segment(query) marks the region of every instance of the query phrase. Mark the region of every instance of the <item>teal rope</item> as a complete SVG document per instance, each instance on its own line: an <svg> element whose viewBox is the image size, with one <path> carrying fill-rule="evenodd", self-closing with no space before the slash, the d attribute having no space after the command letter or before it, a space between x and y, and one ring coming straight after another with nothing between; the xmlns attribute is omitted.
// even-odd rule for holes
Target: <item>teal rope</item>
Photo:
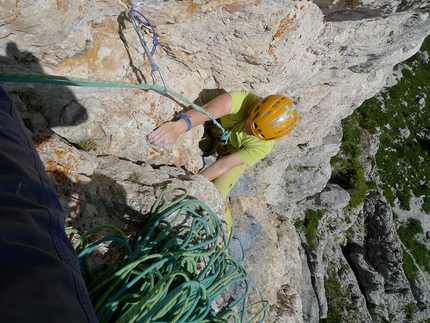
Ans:
<svg viewBox="0 0 430 323"><path fill-rule="evenodd" d="M222 224L217 215L204 203L195 199L188 199L187 190L180 188L168 188L161 193L152 207L149 222L142 230L134 242L130 242L122 231L116 227L107 225L95 228L82 235L74 245L75 249L81 248L78 258L84 260L102 242L107 240L118 242L125 246L126 252L124 258L93 279L87 286L99 323L112 322L121 323L144 322L188 323L245 322L247 314L253 316L248 322L264 322L268 304L257 285L248 281L247 275L241 264L244 257L243 247L238 238L242 251L242 259L235 261L227 252L232 236L228 239ZM239 281L244 287L243 295L232 305L217 314L210 305L228 288ZM115 234L109 235L91 244L87 241L91 235L103 229L115 230ZM257 290L261 300L247 305L248 296L253 288ZM173 191L182 193L171 202L163 205L165 194ZM192 217L191 225L173 229L182 220L183 216ZM233 227L233 234L238 235ZM89 276L95 276L90 271Z"/></svg>
<svg viewBox="0 0 430 323"><path fill-rule="evenodd" d="M192 102L182 95L174 91L158 85L142 84L135 84L123 82L109 81L94 79L79 78L40 74L5 72L0 72L0 82L14 82L33 83L50 84L68 86L93 87L106 88L106 87L113 88L135 88L145 90L152 90L159 93L168 93L189 105L198 111L207 115L222 132L221 141L227 141L230 134L228 130L224 129L221 124L217 121L213 115Z"/></svg>

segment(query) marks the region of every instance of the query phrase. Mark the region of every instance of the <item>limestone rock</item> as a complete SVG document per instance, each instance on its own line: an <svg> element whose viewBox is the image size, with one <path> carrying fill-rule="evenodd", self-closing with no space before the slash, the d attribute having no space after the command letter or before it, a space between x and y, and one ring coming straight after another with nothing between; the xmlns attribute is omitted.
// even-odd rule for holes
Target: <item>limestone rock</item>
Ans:
<svg viewBox="0 0 430 323"><path fill-rule="evenodd" d="M364 246L350 246L346 252L348 260L357 276L358 283L364 291L367 301L372 305L376 315L394 322L400 322L404 320L405 312L401 310L415 301L409 281L404 273L402 265L403 255L402 248L393 224L391 208L387 204L381 193L375 190L369 193L364 206L364 211L368 220L367 228L368 232Z"/></svg>
<svg viewBox="0 0 430 323"><path fill-rule="evenodd" d="M388 5L384 2L343 9L320 1L310 2L301 1L244 3L233 4L229 1L205 2L166 1L161 4L153 1L135 2L135 8L142 11L156 28L160 44L154 57L166 77L169 87L193 100L206 96L207 91L215 88L227 90L247 89L262 95L273 92L286 93L297 102L300 120L292 135L278 144L271 156L275 170L288 165L296 145L316 141L325 136L340 119L346 116L365 99L373 95L385 80L392 66L416 52L423 38L428 32L427 14L421 5L413 3L408 11L396 11L401 5ZM112 0L104 2L93 1L71 3L64 1L54 7L48 3L19 2L4 11L2 32L5 36L4 60L16 69L83 77L98 78L116 81L143 82L151 83L149 64L138 41L136 34L124 13L127 8L124 3ZM183 165L195 173L202 165L194 142L201 132L190 133L171 151L154 151L143 139L157 125L172 118L183 106L155 93L132 90L73 90L77 99L88 109L86 121L77 125L63 124L54 130L72 141L78 136L92 136L103 139L103 152L140 161L155 159L156 164ZM348 16L348 11L362 13L360 24ZM33 24L29 11L37 8L35 18L45 24ZM370 16L374 17L375 8L379 8L382 19L366 19ZM272 186L282 185L283 178L277 177ZM340 14L330 21L331 10ZM402 26L394 30L391 26ZM128 143L124 146L125 137Z"/></svg>
<svg viewBox="0 0 430 323"><path fill-rule="evenodd" d="M57 134L47 131L40 131L32 135L44 163L48 174L51 178L57 190L60 199L66 212L67 225L75 227L81 230L87 230L97 225L111 223L116 225L125 230L135 229L145 223L154 202L163 189L173 187L185 188L189 195L204 202L223 220L223 206L221 194L214 186L203 177L175 167L164 166L156 169L148 164L138 164L110 155L96 157L65 142Z"/></svg>
<svg viewBox="0 0 430 323"><path fill-rule="evenodd" d="M319 221L314 238L316 241L308 241L304 233L300 235L301 243L307 258L307 262L312 280L312 284L318 301L319 309L319 314L321 318L327 317L328 307L325 288L325 275L327 263L322 259L329 254L332 261L337 258L343 258L339 246L342 233L348 229L351 224L345 221L342 209L349 203L349 194L336 185L330 183L321 193L315 194L302 201L298 202L300 214L304 214L298 219L302 220L306 210L324 210L323 218ZM336 250L333 254L333 249Z"/></svg>
<svg viewBox="0 0 430 323"><path fill-rule="evenodd" d="M368 257L369 261L372 265L385 279L385 289L387 293L395 291L400 291L409 285L403 274L402 265L402 253L401 248L392 219L392 212L378 191L375 195L375 191L371 191L367 198L364 211L368 214L368 234L367 239Z"/></svg>
<svg viewBox="0 0 430 323"><path fill-rule="evenodd" d="M399 128L397 129L401 137L405 139L409 137L410 136L410 132L408 128Z"/></svg>
<svg viewBox="0 0 430 323"><path fill-rule="evenodd" d="M176 0L158 1L79 0L39 1L2 2L0 36L4 45L0 49L0 71L48 74L123 82L152 84L150 63L125 12L130 5L143 13L155 27L159 43L153 57L164 77L169 89L200 105L223 91L248 90L262 96L273 93L287 94L295 101L299 115L297 126L289 135L277 141L273 150L264 160L248 171L231 198L236 225L248 244L250 272L272 303L268 316L270 322L314 322L328 314L324 285L333 266L336 277L343 277L352 304L363 305L364 296L357 295L359 289L352 270L342 270L346 261L340 246L345 244L345 231L365 221L359 209L345 215L341 209L347 198L346 193L333 187L326 189L331 173L329 161L337 152L342 137L339 123L365 100L375 95L385 85L394 65L417 53L423 39L430 33L429 7L425 1L332 1L325 0L303 1L257 0L183 1ZM155 149L145 139L153 129L189 106L178 97L153 91L119 88L94 88L22 83L1 83L17 103L28 127L35 133L36 143L68 216L68 224L84 229L100 223L112 222L126 228L138 227L162 188L168 186L184 186L191 195L203 200L222 217L223 201L214 186L197 173L204 164L197 144L203 130L198 126L180 137L174 150ZM303 218L305 208L328 209L321 222L320 247L316 250L305 250L306 242L295 233L292 222ZM405 284L405 280L393 280L398 267L375 265L381 273L357 253L357 260L373 277L375 290L380 292L381 276L395 289ZM367 294L374 303L388 303L386 312L391 312L386 295L369 290ZM316 252L315 268L302 267L305 252ZM366 322L370 315L364 310L358 314L356 322ZM92 143L89 152L76 149L84 141ZM334 261L330 266L322 261L324 252ZM152 47L151 32L143 28L148 44ZM56 133L42 134L38 130L47 128ZM364 235L358 230L354 232L359 241ZM159 75L155 75L157 85L163 84Z"/></svg>
<svg viewBox="0 0 430 323"><path fill-rule="evenodd" d="M304 322L301 295L303 291L301 286L296 283L302 276L302 269L299 252L299 241L293 226L289 221L281 221L279 216L271 212L258 196L242 196L231 199L230 203L235 225L245 250L245 268L251 278L262 290L265 297L269 302L271 307L266 322ZM313 315L313 319L318 318Z"/></svg>
<svg viewBox="0 0 430 323"><path fill-rule="evenodd" d="M417 133L417 137L421 138L419 139L430 140L430 129L428 128L424 128L420 130L421 131Z"/></svg>

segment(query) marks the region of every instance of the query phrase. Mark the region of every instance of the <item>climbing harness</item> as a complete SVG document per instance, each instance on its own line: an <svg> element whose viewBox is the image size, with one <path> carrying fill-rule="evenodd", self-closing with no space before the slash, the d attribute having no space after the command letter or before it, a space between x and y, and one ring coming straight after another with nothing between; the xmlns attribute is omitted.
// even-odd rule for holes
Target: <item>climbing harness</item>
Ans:
<svg viewBox="0 0 430 323"><path fill-rule="evenodd" d="M172 90L168 89L164 78L161 71L155 63L153 58L158 42L154 27L142 13L130 8L127 12L139 37L141 43L150 61L151 67L151 76L153 81L153 85L147 84L134 84L122 82L100 80L59 76L40 74L5 72L0 72L0 82L14 82L37 83L62 85L88 87L132 88L136 88L146 90L152 90L161 94L169 94L179 99L198 111L207 115L222 132L220 139L225 145L230 135L229 131L223 128L221 124L217 122L213 115L195 104L182 95ZM142 25L151 27L153 35L153 47L150 52L141 30ZM158 72L163 83L163 86L157 85L156 80L156 72Z"/></svg>
<svg viewBox="0 0 430 323"><path fill-rule="evenodd" d="M82 234L74 244L74 248L81 251L77 257L85 263L84 275L92 277L87 287L97 317L100 323L111 322L121 323L142 322L196 323L241 322L264 322L268 305L257 285L249 281L242 265L244 258L244 250L236 231L227 239L223 226L217 215L204 203L196 199L189 199L186 189L173 187L163 190L152 207L149 221L132 243L119 228L109 225L102 225ZM94 276L88 264L88 258L103 242L119 242L125 249L125 256L98 276ZM228 252L234 234L240 246L241 259L235 261ZM93 234L104 229L114 230L115 234L110 234L95 242L88 242ZM182 192L170 203L162 202L167 192ZM236 299L228 304L220 304L221 298L226 293L230 295L234 294ZM255 291L260 299L248 305L248 299L252 291ZM238 290L244 291L242 295L238 296ZM227 306L216 310L215 306Z"/></svg>
<svg viewBox="0 0 430 323"><path fill-rule="evenodd" d="M167 85L163 75L161 71L155 62L153 56L158 45L158 39L156 35L155 28L143 14L136 10L132 9L129 9L126 14L129 17L138 36L141 44L150 62L151 68L151 77L153 82L153 86L157 84L156 79L156 73L158 72L164 86L164 90L163 93L167 93ZM150 52L143 35L141 26L146 26L150 27L152 31L153 42L153 46Z"/></svg>
<svg viewBox="0 0 430 323"><path fill-rule="evenodd" d="M219 130L213 130L214 124L211 120L204 123L205 135L209 137L211 142L210 148L203 152L203 157L207 157L216 154L219 156L225 156L230 154L234 152L234 148L231 145L227 150L228 141L223 141L222 138L223 133ZM242 120L238 122L228 129L230 137L234 130L234 129L242 123L246 121L247 117ZM220 123L220 118L216 120Z"/></svg>

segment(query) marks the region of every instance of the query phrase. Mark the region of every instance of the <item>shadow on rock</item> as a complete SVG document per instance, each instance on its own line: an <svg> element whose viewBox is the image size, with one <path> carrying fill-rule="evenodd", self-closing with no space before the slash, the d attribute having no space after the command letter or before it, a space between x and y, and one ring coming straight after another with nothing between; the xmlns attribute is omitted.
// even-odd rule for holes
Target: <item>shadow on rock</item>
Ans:
<svg viewBox="0 0 430 323"><path fill-rule="evenodd" d="M96 173L85 182L81 181L73 181L66 175L58 171L48 171L49 176L53 182L64 208L66 215L66 225L69 227L74 227L82 231L86 231L99 225L106 224L110 224L115 225L124 230L131 231L141 226L145 219L143 215L126 204L126 190L112 179L102 174Z"/></svg>
<svg viewBox="0 0 430 323"><path fill-rule="evenodd" d="M33 140L41 155L45 155L44 162L49 176L53 182L65 213L67 226L72 226L84 231L88 230L98 225L107 223L117 225L122 229L136 222L142 222L142 215L127 205L127 195L123 187L114 180L108 176L100 174L95 170L93 175L77 178L72 172L68 172L67 168L73 167L73 162L66 159L80 160L79 155L73 155L72 148L64 148L61 143L61 139L50 128L58 126L76 126L86 121L88 117L87 109L79 103L73 92L65 86L58 85L8 82L1 84L12 98L16 105L26 125L33 134ZM37 59L32 53L25 51L20 51L15 43L11 42L6 45L7 56L0 57L0 72L9 72L39 74L45 74ZM52 158L45 158L50 154L57 155Z"/></svg>
<svg viewBox="0 0 430 323"><path fill-rule="evenodd" d="M87 120L87 111L78 101L74 94L67 87L63 86L48 84L18 83L7 82L2 84L5 89L13 99L26 125L31 131L58 126L72 126L80 124ZM37 58L31 53L26 51L20 51L15 43L11 42L6 45L7 56L0 57L0 72L9 72L39 74L45 74L42 67L39 63Z"/></svg>

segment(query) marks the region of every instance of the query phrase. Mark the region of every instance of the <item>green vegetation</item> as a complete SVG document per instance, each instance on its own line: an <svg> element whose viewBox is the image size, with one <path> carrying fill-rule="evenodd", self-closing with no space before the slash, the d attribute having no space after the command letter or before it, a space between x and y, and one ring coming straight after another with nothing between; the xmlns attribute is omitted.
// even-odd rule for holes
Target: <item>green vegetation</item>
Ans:
<svg viewBox="0 0 430 323"><path fill-rule="evenodd" d="M430 274L430 252L425 245L421 243L416 240L416 236L419 234L423 234L423 229L421 225L420 221L410 218L406 224L399 227L397 231L400 239L408 250L412 254L413 258L406 252L403 253L403 264L405 273L408 277L413 278L417 278L418 269L415 264L415 263L423 268Z"/></svg>
<svg viewBox="0 0 430 323"><path fill-rule="evenodd" d="M333 157L331 161L332 169L333 169L330 181L337 184L347 191L350 195L350 200L348 205L346 206L346 210L350 210L358 206L363 203L368 190L374 187L375 183L366 181L364 169L362 164L359 160L361 153L361 146L368 144L369 134L358 125L357 111L352 116L342 121L343 131L343 138L339 154Z"/></svg>
<svg viewBox="0 0 430 323"><path fill-rule="evenodd" d="M273 161L269 158L267 156L263 158L262 161L263 162L265 162L267 166L269 166L273 165Z"/></svg>
<svg viewBox="0 0 430 323"><path fill-rule="evenodd" d="M420 52L404 63L408 67L402 69L403 78L398 84L381 92L379 96L366 101L358 110L357 120L361 128L374 133L379 126L380 136L380 147L375 158L378 171L384 184L383 188L385 197L392 204L397 197L401 208L408 210L410 202L411 193L415 196L425 196L423 208L423 212L430 213L430 188L427 184L430 179L430 141L420 136L424 128L429 126L428 121L430 117L429 98L426 99L426 93L429 93L430 85L429 81L430 69L427 59L427 54L430 50L430 37L424 43Z"/></svg>
<svg viewBox="0 0 430 323"><path fill-rule="evenodd" d="M81 140L76 143L76 146L81 149L88 152L89 151L94 150L97 148L97 144L95 142L93 138L86 138Z"/></svg>
<svg viewBox="0 0 430 323"><path fill-rule="evenodd" d="M429 99L426 94L430 92L430 67L427 54L430 50L430 37L424 43L420 52L396 68L401 68L402 78L395 86L385 89L377 96L366 101L349 117L342 122L344 134L339 154L332 159L333 174L331 180L339 185L350 193L351 199L347 209L352 209L362 203L368 190L376 184L365 181L364 170L359 158L363 147L368 144L370 135L379 134L380 146L372 164L376 168L381 180L384 195L391 204L397 199L401 208L409 210L411 196L424 196L424 203L421 210L430 214L430 140L422 135L424 130L430 130L428 122L430 118Z"/></svg>
<svg viewBox="0 0 430 323"><path fill-rule="evenodd" d="M413 257L407 252L403 252L403 262L402 266L406 276L412 278L416 278L417 276L418 269L415 264Z"/></svg>
<svg viewBox="0 0 430 323"><path fill-rule="evenodd" d="M415 303L411 303L407 305L406 306L404 309L405 314L408 320L412 320L413 318L413 314L417 309L417 305Z"/></svg>
<svg viewBox="0 0 430 323"><path fill-rule="evenodd" d="M424 42L420 52L402 64L396 67L403 75L398 84L390 88L385 89L375 97L366 101L349 117L342 121L343 131L343 138L339 153L331 161L333 171L330 182L336 183L349 192L351 198L347 210L354 208L362 203L369 189L373 188L377 183L365 181L362 152L369 143L371 136L379 136L380 145L374 160L366 160L379 175L384 196L391 205L396 201L401 208L408 210L412 196L423 197L422 211L430 215L430 140L428 136L430 129L430 95L430 67L428 55L430 51L430 36ZM430 252L424 244L418 241L423 234L423 229L419 220L409 219L407 223L399 227L397 232L406 249L403 253L403 268L407 277L417 279L419 267L430 273ZM349 316L348 301L348 295L342 294L341 285L335 271L328 270L330 277L325 281L326 295L329 307L328 316L323 322L352 322ZM409 304L403 309L408 320L413 320L413 314L417 308L416 304ZM397 222L399 217L394 213L394 218ZM368 312L372 314L371 306Z"/></svg>
<svg viewBox="0 0 430 323"><path fill-rule="evenodd" d="M318 226L319 222L325 213L325 210L315 210L309 209L305 211L305 218L302 223L300 220L295 223L295 227L300 230L302 230L305 234L308 245L312 248L314 248L317 246L318 238Z"/></svg>
<svg viewBox="0 0 430 323"><path fill-rule="evenodd" d="M329 276L325 278L324 284L326 292L327 301L328 307L327 317L325 319L321 319L320 322L325 323L357 322L357 307L351 300L351 296L348 289L342 288L335 270L331 269L329 273Z"/></svg>
<svg viewBox="0 0 430 323"><path fill-rule="evenodd" d="M126 179L126 181L127 181L139 184L141 183L141 178L140 174L136 172L132 172Z"/></svg>
<svg viewBox="0 0 430 323"><path fill-rule="evenodd" d="M326 291L326 295L328 304L328 310L327 317L320 321L326 323L331 323L344 322L344 319L341 314L342 308L342 303L346 298L342 291L341 286L338 280L331 275L325 279L324 283Z"/></svg>

